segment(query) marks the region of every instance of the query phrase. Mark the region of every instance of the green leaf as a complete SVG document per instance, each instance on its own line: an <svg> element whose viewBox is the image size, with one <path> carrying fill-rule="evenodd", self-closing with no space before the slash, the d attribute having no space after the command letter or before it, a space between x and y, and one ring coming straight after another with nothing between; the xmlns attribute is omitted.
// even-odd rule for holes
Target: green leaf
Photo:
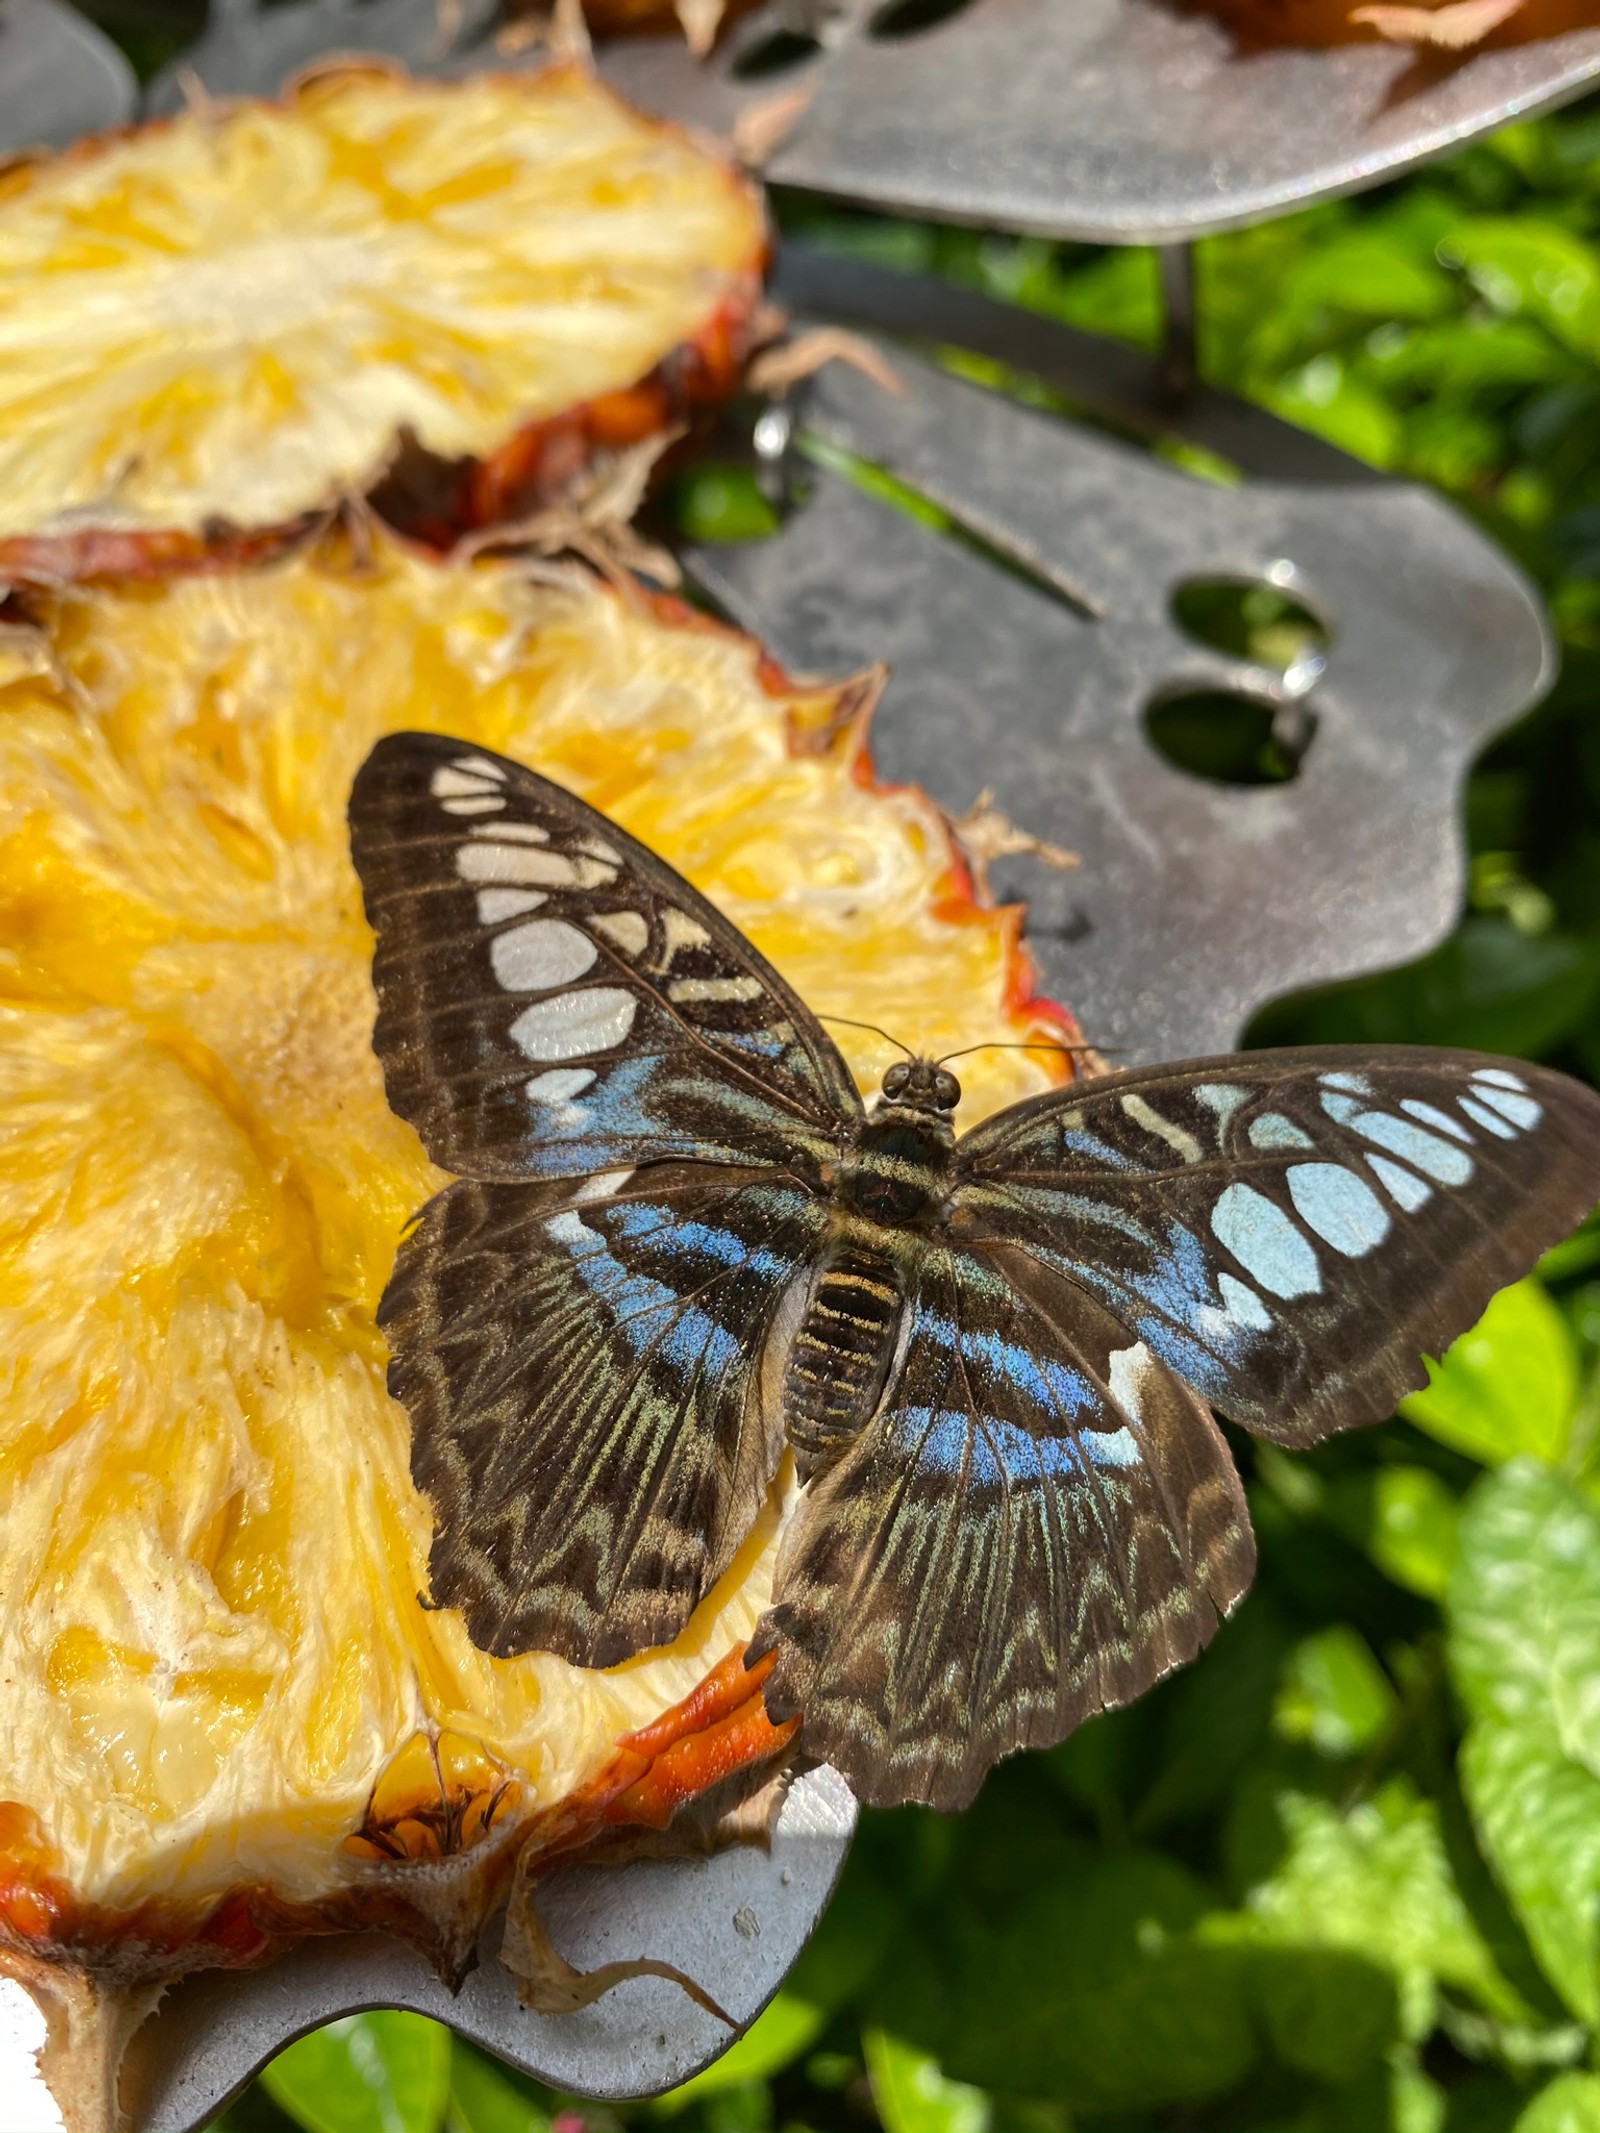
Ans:
<svg viewBox="0 0 1600 2133"><path fill-rule="evenodd" d="M1469 916L1440 948L1414 965L1356 985L1331 989L1309 1001L1286 1003L1262 1015L1252 1029L1253 1043L1394 1042L1453 1045L1536 1057L1582 1027L1591 1013L1600 984L1600 956L1592 942L1553 932L1532 940L1521 934L1503 914Z"/></svg>
<svg viewBox="0 0 1600 2133"><path fill-rule="evenodd" d="M542 2103L494 2060L457 2037L451 2037L445 2133L549 2133L550 2117Z"/></svg>
<svg viewBox="0 0 1600 2133"><path fill-rule="evenodd" d="M1288 1846L1271 1877L1250 1892L1246 1911L1255 1936L1283 1949L1341 1949L1390 1974L1398 1997L1399 2028L1405 2037L1418 2042L1433 2028L1440 1985L1470 1997L1491 2012L1511 2016L1523 2012L1458 1892L1441 1832L1438 1808L1405 1779L1394 1779L1372 1798L1342 1812L1328 1800L1291 1790L1280 1793L1276 1809ZM1337 2055L1333 2032L1321 2044L1307 2042L1306 2050Z"/></svg>
<svg viewBox="0 0 1600 2133"><path fill-rule="evenodd" d="M1514 2133L1600 2133L1600 2077L1589 2073L1570 2071L1554 2077L1531 2101L1516 2119Z"/></svg>
<svg viewBox="0 0 1600 2133"><path fill-rule="evenodd" d="M739 2039L718 2059L694 2077L658 2098L652 2109L667 2117L720 2091L770 2077L804 2054L821 2034L829 2017L825 2008L791 1990L781 1990Z"/></svg>
<svg viewBox="0 0 1600 2133"><path fill-rule="evenodd" d="M1392 1724L1399 1707L1394 1690L1363 1637L1348 1625L1338 1624L1303 1641L1290 1655L1274 1710L1273 1723L1281 1738L1308 1742L1322 1754L1335 1758L1355 1754L1375 1743Z"/></svg>
<svg viewBox="0 0 1600 2133"><path fill-rule="evenodd" d="M968 1912L955 1915L951 1930L954 1976L937 2036L899 2028L938 2050L949 2071L992 2090L1057 2097L1073 2108L1117 2110L1226 2093L1250 2070L1258 2049L1237 1951L1206 1945L1195 1932L1211 1903L1205 1887L1177 1861L1149 1850L1099 1856L1080 1846L1077 1860L1049 1878L998 1930Z"/></svg>
<svg viewBox="0 0 1600 2133"><path fill-rule="evenodd" d="M1523 1453L1553 1464L1566 1448L1578 1402L1579 1364L1576 1343L1564 1316L1540 1284L1529 1278L1496 1295L1477 1325L1453 1344L1441 1363L1428 1362L1429 1386L1403 1400L1400 1411L1407 1419L1447 1446L1493 1466Z"/></svg>
<svg viewBox="0 0 1600 2133"><path fill-rule="evenodd" d="M1538 320L1561 343L1590 358L1600 356L1600 258L1593 247L1561 224L1525 216L1461 223L1441 242L1441 256L1462 265L1475 287L1496 311L1508 316L1520 313Z"/></svg>
<svg viewBox="0 0 1600 2133"><path fill-rule="evenodd" d="M450 2086L451 2040L447 2029L423 2016L391 2010L342 2017L284 2049L260 2074L261 2083L276 2103L310 2133L437 2133L443 2123Z"/></svg>
<svg viewBox="0 0 1600 2133"><path fill-rule="evenodd" d="M1378 1568L1398 1585L1432 1600L1443 1598L1455 1557L1459 1502L1448 1484L1432 1469L1411 1465L1383 1466L1339 1478L1328 1490L1324 1504L1329 1521L1364 1548Z"/></svg>
<svg viewBox="0 0 1600 2133"><path fill-rule="evenodd" d="M992 2120L990 2100L981 2089L947 2079L935 2058L875 2024L863 2030L863 2051L874 2101L885 2133L988 2133Z"/></svg>
<svg viewBox="0 0 1600 2133"><path fill-rule="evenodd" d="M1600 1522L1575 1487L1526 1459L1510 1464L1475 1488L1462 1519L1459 1557L1448 1595L1451 1669L1472 1722L1461 1753L1461 1782L1481 1842L1522 1923L1542 1968L1575 2015L1591 2025L1600 2019L1596 1906L1600 1899L1600 1543Z"/></svg>

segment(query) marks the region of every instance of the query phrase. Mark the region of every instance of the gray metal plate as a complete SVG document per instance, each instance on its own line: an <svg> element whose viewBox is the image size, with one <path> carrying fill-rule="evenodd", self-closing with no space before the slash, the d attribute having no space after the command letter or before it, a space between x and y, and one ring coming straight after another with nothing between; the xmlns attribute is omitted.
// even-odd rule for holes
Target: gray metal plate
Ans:
<svg viewBox="0 0 1600 2133"><path fill-rule="evenodd" d="M1325 51L1278 50L1241 56L1221 23L1156 0L978 0L918 36L876 35L877 0L770 0L738 23L706 63L671 36L626 40L600 48L601 72L641 107L723 134L772 98L803 90L811 102L765 167L771 179L883 209L1100 242L1181 241L1372 184L1509 121L1572 98L1600 79L1600 27L1440 65L1378 43ZM214 93L274 93L286 75L328 51L384 52L424 71L503 62L477 42L492 11L489 0L467 0L458 18L441 17L433 0L305 0L256 12L248 0L218 0L211 28L182 63ZM788 71L761 71L758 57L795 25L821 30L814 55ZM152 83L147 108L170 111L182 98L176 66Z"/></svg>
<svg viewBox="0 0 1600 2133"><path fill-rule="evenodd" d="M422 74L441 69L456 51L472 45L496 12L497 0L452 0L448 7L435 0L295 0L295 4L257 7L249 0L214 0L205 34L180 58L158 72L145 92L144 109L151 116L165 115L183 107L187 84L197 83L213 96L275 95L284 82L303 69L334 54L380 54Z"/></svg>
<svg viewBox="0 0 1600 2133"><path fill-rule="evenodd" d="M682 2082L726 2048L731 2033L669 1981L647 1977L627 1981L581 2012L553 2018L520 2007L511 1979L485 1946L484 1959L454 1999L421 1960L396 1941L374 1934L308 1942L265 1970L243 1974L207 1973L175 1986L135 2041L123 2095L138 2133L188 2133L204 2124L287 2042L337 2016L368 2007L403 2008L431 2016L558 2089L615 2098L654 2093ZM821 1768L797 1780L785 1803L770 1853L746 1846L705 1859L566 1871L542 1886L539 1911L555 1946L580 1969L639 1956L675 1962L745 2028L777 1989L826 1905L841 1868L855 1816L854 1799L833 1771Z"/></svg>
<svg viewBox="0 0 1600 2133"><path fill-rule="evenodd" d="M0 0L0 157L31 146L65 147L81 136L119 125L133 115L137 102L137 82L128 61L106 37L60 0Z"/></svg>
<svg viewBox="0 0 1600 2133"><path fill-rule="evenodd" d="M1075 874L1012 858L994 870L996 885L1029 903L1028 936L1048 992L1071 1005L1090 1040L1127 1062L1231 1049L1253 1009L1290 990L1402 961L1430 948L1451 925L1464 887L1456 802L1472 757L1547 686L1553 658L1539 600L1503 554L1431 491L1395 484L1258 481L1227 489L1179 472L1138 448L1032 410L895 350L890 358L908 390L896 397L841 363L823 372L802 411L804 428L891 474L949 513L991 553L942 537L833 472L812 471L808 499L763 543L697 550L691 572L719 604L792 667L837 673L887 658L893 678L873 723L873 755L886 778L919 782L957 814L985 787L1020 829L1082 855ZM1230 691L1315 728L1293 782L1240 790L1188 774L1159 756L1144 725L1148 706L1182 690ZM1189 639L1172 619L1173 596L1190 580L1272 584L1303 602L1332 632L1325 673L1284 676L1248 666ZM923 283L912 299L936 317L941 292ZM896 312L897 277L883 277L885 309Z"/></svg>
<svg viewBox="0 0 1600 2133"><path fill-rule="evenodd" d="M1388 44L1239 54L1221 23L1156 0L979 0L917 37L876 38L871 0L853 0L822 54L794 73L740 81L740 71L788 0L780 0L729 37L706 78L684 57L634 46L605 52L603 69L645 106L727 127L733 109L808 83L811 105L766 166L771 179L905 213L1100 242L1181 241L1365 187L1505 123L1573 97L1600 79L1600 27L1440 65Z"/></svg>

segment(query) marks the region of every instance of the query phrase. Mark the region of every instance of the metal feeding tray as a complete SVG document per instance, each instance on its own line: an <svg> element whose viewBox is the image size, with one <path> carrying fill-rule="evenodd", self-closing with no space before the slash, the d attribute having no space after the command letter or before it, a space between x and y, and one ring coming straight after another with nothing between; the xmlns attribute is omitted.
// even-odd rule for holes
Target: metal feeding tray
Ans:
<svg viewBox="0 0 1600 2133"><path fill-rule="evenodd" d="M777 531L758 543L683 551L691 582L791 666L840 672L886 657L895 670L873 728L879 771L918 782L958 816L986 789L1019 832L1081 856L1070 872L1021 851L992 863L995 888L1029 902L1029 936L1046 989L1074 1007L1091 1039L1125 1061L1229 1048L1256 1007L1295 988L1400 962L1429 948L1452 922L1463 883L1456 800L1473 756L1535 700L1551 676L1552 648L1536 594L1496 548L1432 492L1384 481L1330 448L1203 386L1174 410L1158 363L1102 340L943 286L793 249L782 262L779 292L800 317L872 335L899 391L839 363L747 423L742 440L786 502ZM1328 160L1305 98L1232 133L1216 107L1213 148L1172 117L1176 95L1208 108L1224 55L1209 31L1139 0L981 0L894 53L859 15L820 60L816 100L774 165L786 177L876 201L1096 234L1184 235L1357 180L1573 87L1600 67L1600 35L1484 58L1418 91L1388 163ZM453 1999L412 1952L380 1936L310 1941L265 1971L197 1976L174 1987L135 2041L123 2097L141 2133L181 2133L204 2124L283 2043L333 2017L376 2005L421 2010L559 2088L611 2098L681 2083L728 2044L730 2032L669 1982L634 1978L576 2015L523 2011L493 1955L493 1925L482 1963ZM770 1849L563 1872L546 1884L541 1906L553 1943L579 1968L639 1956L676 1964L745 2027L781 1982L825 1905L848 1846L855 1806L834 1773L817 1769L792 1787ZM265 88L319 50L390 42L426 64L433 0L242 12L229 0L192 62L212 90ZM1162 753L1163 715L1195 697L1227 700L1271 735L1279 782L1237 786L1187 772ZM1195 587L1268 587L1321 624L1285 666L1256 665L1185 633ZM672 109L687 61L665 42L628 85L641 101ZM1200 480L1148 445L1180 436L1230 464L1232 484ZM1031 24L1036 66L1015 111L996 55ZM1324 82L1377 82L1393 54L1318 55ZM966 381L926 351L957 349L988 365L989 386ZM43 16L50 0L0 0L6 30ZM13 84L0 74L0 141L17 118ZM1055 143L1047 184L1028 126ZM1040 406L1043 386L1099 425ZM843 122L877 81L869 124ZM981 65L957 39L993 39ZM1006 128L981 125L1006 97ZM1127 84L1148 67L1137 111Z"/></svg>
<svg viewBox="0 0 1600 2133"><path fill-rule="evenodd" d="M769 0L738 19L705 62L672 37L611 41L598 54L602 73L642 108L726 135L792 97L792 123L765 163L771 180L896 212L1100 242L1180 242L1369 185L1504 124L1574 97L1600 79L1600 27L1442 60L1377 42L1326 50L1240 50L1232 33L1193 0ZM496 62L486 38L495 0L465 0L458 15L430 0L312 0L296 7L215 0L212 24L196 46L152 83L147 108L167 112L183 99L183 70L214 93L273 93L287 73L330 50L382 50L424 69Z"/></svg>
<svg viewBox="0 0 1600 2133"><path fill-rule="evenodd" d="M0 0L0 157L32 146L65 147L83 135L120 125L134 114L139 98L137 80L127 60L111 41L61 0Z"/></svg>

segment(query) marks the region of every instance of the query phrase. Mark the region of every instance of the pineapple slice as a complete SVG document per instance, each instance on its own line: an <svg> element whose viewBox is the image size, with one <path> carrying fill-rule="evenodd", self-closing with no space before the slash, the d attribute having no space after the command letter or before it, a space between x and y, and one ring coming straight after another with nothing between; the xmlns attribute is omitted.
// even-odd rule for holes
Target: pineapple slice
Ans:
<svg viewBox="0 0 1600 2133"><path fill-rule="evenodd" d="M735 381L759 302L766 241L760 195L728 165L674 130L635 115L578 65L441 87L350 66L305 82L284 104L224 104L13 168L0 187L0 579L159 567L259 545L249 539L372 487L401 455L411 520L435 534L531 511L570 481L592 449L632 445Z"/></svg>
<svg viewBox="0 0 1600 2133"><path fill-rule="evenodd" d="M659 1823L697 1784L781 1745L736 1657L768 1595L787 1476L736 1562L675 1643L600 1674L540 1653L496 1661L471 1646L458 1613L424 1608L431 1511L410 1482L407 1416L388 1398L375 1311L404 1223L445 1180L386 1102L371 1040L370 938L346 844L344 803L354 771L383 731L436 727L529 761L613 815L705 889L820 1009L884 1021L909 1044L944 1050L992 1039L1059 1038L1070 1024L1032 996L1016 911L983 908L937 810L914 790L875 786L862 744L873 679L841 688L788 682L745 640L666 601L547 566L432 561L384 537L358 554L338 536L253 571L44 593L0 631L0 1635L8 1716L0 1772L0 1967L34 1984L81 2042L113 1985L110 2060L148 1982L200 1964L259 1959L299 1933L380 1918L457 1968L518 1850L575 1843L606 1819ZM1006 1050L964 1061L965 1123L1058 1077L1059 1056ZM867 1088L896 1054L873 1035L840 1031ZM412 1861L465 1861L447 1902ZM104 2079L78 2118L110 2119Z"/></svg>

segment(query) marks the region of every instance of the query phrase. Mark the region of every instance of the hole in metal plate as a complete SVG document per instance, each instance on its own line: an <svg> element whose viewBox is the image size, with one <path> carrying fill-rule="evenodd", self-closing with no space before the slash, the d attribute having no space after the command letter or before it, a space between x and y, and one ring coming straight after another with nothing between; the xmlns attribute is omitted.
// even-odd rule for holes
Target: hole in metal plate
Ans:
<svg viewBox="0 0 1600 2133"><path fill-rule="evenodd" d="M1274 703L1241 690L1197 689L1178 689L1154 700L1146 709L1144 723L1148 740L1165 761L1188 774L1210 782L1244 788L1285 784L1298 775L1315 733L1315 717L1302 703Z"/></svg>
<svg viewBox="0 0 1600 2133"><path fill-rule="evenodd" d="M743 82L765 80L786 73L816 58L823 48L819 38L792 27L778 26L752 41L733 61L729 71L733 79Z"/></svg>
<svg viewBox="0 0 1600 2133"><path fill-rule="evenodd" d="M875 40L891 41L916 37L936 28L966 10L972 0L886 0L873 13L867 25L868 35Z"/></svg>
<svg viewBox="0 0 1600 2133"><path fill-rule="evenodd" d="M1324 673L1331 632L1326 622L1303 601L1277 583L1221 576L1190 578L1178 587L1171 601L1171 614L1180 629L1196 642L1281 675L1290 695L1304 695Z"/></svg>

